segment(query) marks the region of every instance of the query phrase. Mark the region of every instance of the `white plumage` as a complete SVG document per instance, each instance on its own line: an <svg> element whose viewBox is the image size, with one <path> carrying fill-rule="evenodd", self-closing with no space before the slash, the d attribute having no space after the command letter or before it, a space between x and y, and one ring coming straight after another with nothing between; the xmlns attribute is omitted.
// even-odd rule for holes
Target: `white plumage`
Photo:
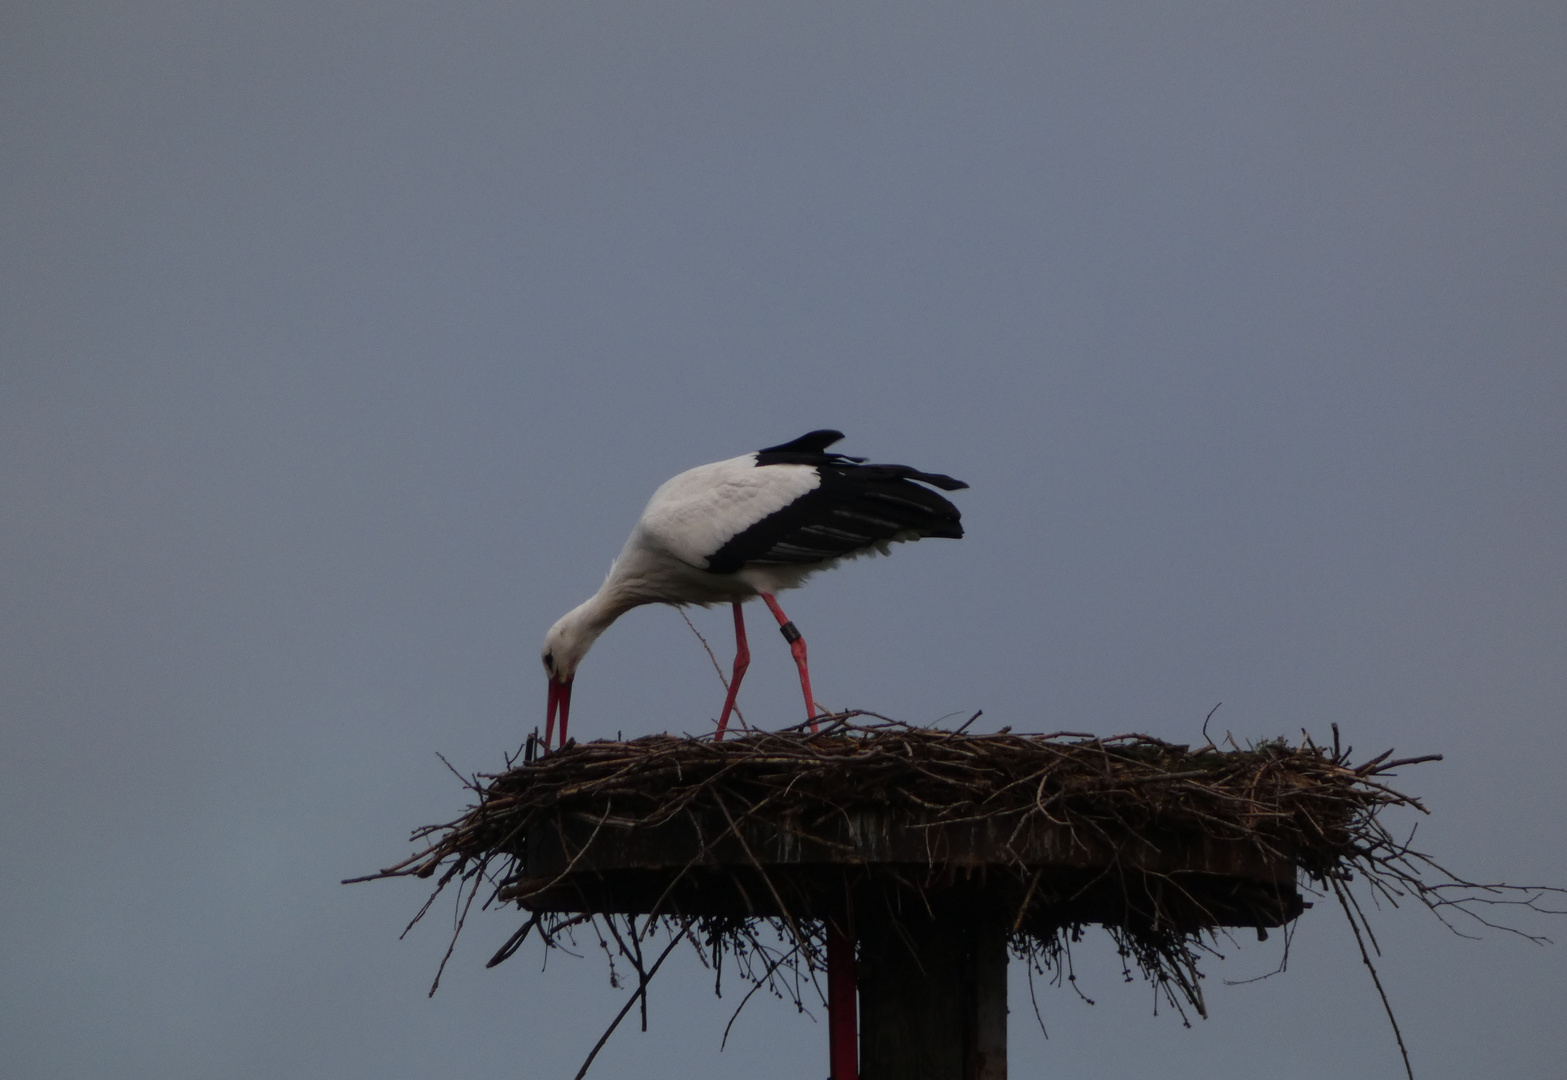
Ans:
<svg viewBox="0 0 1567 1080"><path fill-rule="evenodd" d="M721 739L749 658L740 604L760 595L776 618L797 662L809 718L815 716L804 641L779 607L773 594L799 585L811 574L852 556L885 550L893 542L931 536L962 537L959 511L925 484L952 491L968 486L945 475L923 473L901 465L875 465L826 450L843 434L821 429L784 444L687 470L657 488L598 592L557 621L546 636L542 658L550 681L545 743L550 744L557 712L564 746L572 683L578 666L598 636L623 613L642 604L734 604L736 659L717 733Z"/></svg>

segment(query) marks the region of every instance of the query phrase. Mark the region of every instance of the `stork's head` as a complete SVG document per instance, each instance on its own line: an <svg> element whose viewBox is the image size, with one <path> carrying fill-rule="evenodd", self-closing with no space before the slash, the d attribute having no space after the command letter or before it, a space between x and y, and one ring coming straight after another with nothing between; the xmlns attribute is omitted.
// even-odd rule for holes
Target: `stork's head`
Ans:
<svg viewBox="0 0 1567 1080"><path fill-rule="evenodd" d="M560 720L560 746L565 744L572 684L578 665L604 628L590 600L559 619L546 635L542 658L549 682L545 745L550 743L557 713Z"/></svg>

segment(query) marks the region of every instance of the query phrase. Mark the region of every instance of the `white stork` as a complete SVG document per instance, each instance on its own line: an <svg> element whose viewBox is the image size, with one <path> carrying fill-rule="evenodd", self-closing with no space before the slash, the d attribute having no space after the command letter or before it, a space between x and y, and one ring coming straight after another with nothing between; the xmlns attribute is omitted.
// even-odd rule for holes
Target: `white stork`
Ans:
<svg viewBox="0 0 1567 1080"><path fill-rule="evenodd" d="M834 430L816 430L787 443L688 470L665 482L653 495L598 592L558 620L546 635L542 659L550 681L544 746L550 745L557 711L560 719L560 746L565 744L572 684L578 666L594 642L621 614L641 604L702 605L732 603L737 644L732 676L717 727L717 738L722 739L749 657L741 604L759 595L775 617L796 661L809 720L818 715L809 680L805 641L777 603L774 593L799 586L810 574L862 554L888 551L890 542L963 535L958 508L923 484L950 491L968 486L946 475L924 473L902 465L864 464L865 460L826 451L844 435Z"/></svg>

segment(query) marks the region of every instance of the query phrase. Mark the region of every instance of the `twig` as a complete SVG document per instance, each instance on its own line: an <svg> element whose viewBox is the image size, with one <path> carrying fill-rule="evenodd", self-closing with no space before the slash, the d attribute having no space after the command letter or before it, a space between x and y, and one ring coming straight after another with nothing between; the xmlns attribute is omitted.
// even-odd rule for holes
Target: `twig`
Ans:
<svg viewBox="0 0 1567 1080"><path fill-rule="evenodd" d="M1354 914L1345 896L1345 890L1337 878L1332 878L1331 885L1344 911L1353 932L1362 960L1370 974L1394 1033L1403 1062L1408 1080L1415 1080L1407 1049L1390 1003L1374 965L1368 953Z"/></svg>
<svg viewBox="0 0 1567 1080"><path fill-rule="evenodd" d="M620 1010L590 1051L573 1079L580 1080L585 1076L597 1055L635 1003L645 997L648 984L675 947L687 935L683 929L668 944L649 970L645 979L640 980L638 985L631 997Z"/></svg>
<svg viewBox="0 0 1567 1080"><path fill-rule="evenodd" d="M677 607L677 611L701 644L708 656L720 681L726 692L729 688L729 680L724 674L714 652L705 638L696 627L683 608ZM733 714L741 727L749 730L749 726L745 721L737 702L732 705Z"/></svg>

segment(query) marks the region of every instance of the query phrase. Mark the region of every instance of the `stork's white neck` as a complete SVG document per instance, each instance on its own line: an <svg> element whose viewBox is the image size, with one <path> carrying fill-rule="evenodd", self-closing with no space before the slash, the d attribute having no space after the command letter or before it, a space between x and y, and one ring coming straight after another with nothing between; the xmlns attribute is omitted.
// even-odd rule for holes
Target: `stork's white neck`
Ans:
<svg viewBox="0 0 1567 1080"><path fill-rule="evenodd" d="M562 617L556 626L567 627L571 636L583 641L583 653L618 617L637 604L628 601L618 590L610 589L607 583L605 587Z"/></svg>
<svg viewBox="0 0 1567 1080"><path fill-rule="evenodd" d="M622 614L642 601L631 598L616 584L613 573L596 594L561 617L550 630L545 641L546 663L553 656L554 670L567 679L573 676L579 663L599 636Z"/></svg>

